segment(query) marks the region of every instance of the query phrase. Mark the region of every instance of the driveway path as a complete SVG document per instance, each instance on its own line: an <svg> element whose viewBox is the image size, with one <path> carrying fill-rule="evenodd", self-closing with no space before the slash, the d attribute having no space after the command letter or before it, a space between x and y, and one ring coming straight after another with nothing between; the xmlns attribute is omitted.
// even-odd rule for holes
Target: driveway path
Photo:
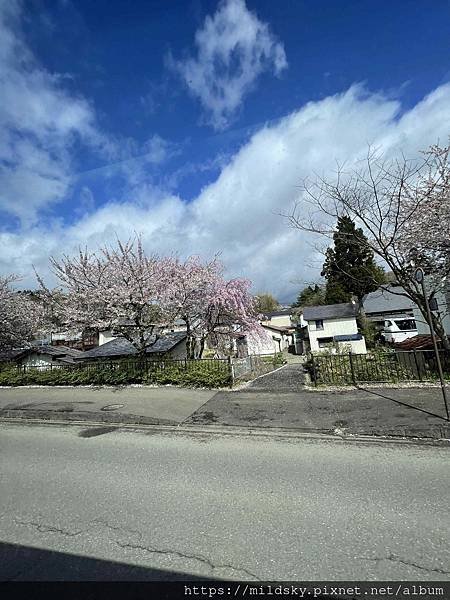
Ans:
<svg viewBox="0 0 450 600"><path fill-rule="evenodd" d="M299 431L337 433L360 435L387 435L441 439L450 439L450 423L442 418L445 414L440 387L429 387L398 389L388 388L349 388L339 391L312 390L304 388L304 377L302 365L292 364L257 379L239 390L219 392L186 420L185 424L295 429Z"/></svg>
<svg viewBox="0 0 450 600"><path fill-rule="evenodd" d="M252 391L284 393L289 392L299 392L304 389L305 379L304 370L302 364L295 363L293 364L288 364L276 370L254 380L245 388Z"/></svg>

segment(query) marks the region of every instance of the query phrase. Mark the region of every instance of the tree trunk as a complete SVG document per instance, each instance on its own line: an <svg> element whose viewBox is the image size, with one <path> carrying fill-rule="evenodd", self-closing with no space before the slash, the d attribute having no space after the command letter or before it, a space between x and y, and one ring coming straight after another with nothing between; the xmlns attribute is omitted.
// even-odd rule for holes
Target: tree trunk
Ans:
<svg viewBox="0 0 450 600"><path fill-rule="evenodd" d="M206 338L202 337L200 343L200 345L198 357L200 359L202 358L205 346L205 339Z"/></svg>
<svg viewBox="0 0 450 600"><path fill-rule="evenodd" d="M188 360L192 360L195 359L195 338L189 328L187 329L186 346L186 355Z"/></svg>
<svg viewBox="0 0 450 600"><path fill-rule="evenodd" d="M446 350L450 350L450 341L447 335L446 335L444 327L440 318L431 311L432 321L432 325L435 335L441 340L442 348Z"/></svg>

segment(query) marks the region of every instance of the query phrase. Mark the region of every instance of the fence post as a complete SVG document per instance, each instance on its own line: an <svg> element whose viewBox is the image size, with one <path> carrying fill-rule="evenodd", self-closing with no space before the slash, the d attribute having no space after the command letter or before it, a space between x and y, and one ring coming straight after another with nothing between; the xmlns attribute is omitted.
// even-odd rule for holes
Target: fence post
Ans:
<svg viewBox="0 0 450 600"><path fill-rule="evenodd" d="M231 376L231 386L234 382L235 376L234 367L231 356L228 356L229 372L230 370Z"/></svg>
<svg viewBox="0 0 450 600"><path fill-rule="evenodd" d="M314 384L316 388L317 386L317 374L316 365L314 357L315 356L311 353L312 368L313 374Z"/></svg>
<svg viewBox="0 0 450 600"><path fill-rule="evenodd" d="M421 370L418 361L417 357L417 353L416 349L413 349L414 359L418 377L419 377L419 379L422 383L422 379Z"/></svg>
<svg viewBox="0 0 450 600"><path fill-rule="evenodd" d="M355 374L354 370L353 357L351 351L349 354L350 367L351 371L352 381L355 385L356 383Z"/></svg>

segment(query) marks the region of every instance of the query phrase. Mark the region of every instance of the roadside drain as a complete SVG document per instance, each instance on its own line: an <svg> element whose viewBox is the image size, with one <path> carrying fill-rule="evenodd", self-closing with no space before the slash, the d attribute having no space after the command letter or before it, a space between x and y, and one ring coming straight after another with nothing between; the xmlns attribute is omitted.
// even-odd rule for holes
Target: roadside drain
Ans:
<svg viewBox="0 0 450 600"><path fill-rule="evenodd" d="M117 429L119 428L116 427L98 427L94 428L91 428L83 430L78 433L78 436L82 438L89 438L94 437L113 432Z"/></svg>

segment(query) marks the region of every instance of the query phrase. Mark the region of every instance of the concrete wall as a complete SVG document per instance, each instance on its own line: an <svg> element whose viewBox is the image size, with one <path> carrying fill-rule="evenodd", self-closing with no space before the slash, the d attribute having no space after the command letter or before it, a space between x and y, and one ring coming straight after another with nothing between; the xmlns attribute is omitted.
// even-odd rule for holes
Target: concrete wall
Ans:
<svg viewBox="0 0 450 600"><path fill-rule="evenodd" d="M181 359L183 360L187 358L186 345L186 340L183 340L175 346L171 351L166 354L166 356L171 358L172 359L177 360Z"/></svg>
<svg viewBox="0 0 450 600"><path fill-rule="evenodd" d="M272 325L274 326L281 327L288 326L288 327L292 326L291 316L289 315L282 315L278 316L273 316L269 319L265 321L262 321L262 324Z"/></svg>
<svg viewBox="0 0 450 600"><path fill-rule="evenodd" d="M269 330L264 330L265 332L261 338L247 337L247 346L249 355L259 355L272 354L279 351L279 347L277 342L273 338L272 332Z"/></svg>
<svg viewBox="0 0 450 600"><path fill-rule="evenodd" d="M20 364L27 367L32 367L37 366L42 367L51 365L53 361L51 356L43 354L32 353L21 359Z"/></svg>
<svg viewBox="0 0 450 600"><path fill-rule="evenodd" d="M117 335L113 335L113 331L110 329L106 330L104 330L99 332L99 340L98 345L100 346L112 340L116 339Z"/></svg>

